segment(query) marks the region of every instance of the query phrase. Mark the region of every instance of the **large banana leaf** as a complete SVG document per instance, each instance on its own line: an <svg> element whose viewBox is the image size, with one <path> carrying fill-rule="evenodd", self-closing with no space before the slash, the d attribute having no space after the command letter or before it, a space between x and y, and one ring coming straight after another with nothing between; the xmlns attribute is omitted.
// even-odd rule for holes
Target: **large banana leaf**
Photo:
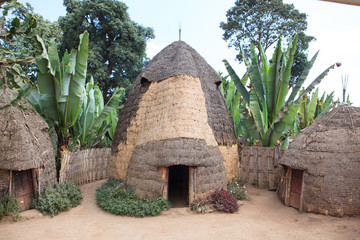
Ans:
<svg viewBox="0 0 360 240"><path fill-rule="evenodd" d="M250 97L249 93L245 87L244 79L246 83L247 77L246 73L242 79L239 78L231 66L227 61L228 60L223 60L223 61L228 72L230 76L236 87L241 94L245 100L245 101L249 102L250 101Z"/></svg>
<svg viewBox="0 0 360 240"><path fill-rule="evenodd" d="M60 94L60 84L58 79L56 79L55 74L52 74L53 68L49 59L49 55L48 55L44 44L42 39L38 36L36 36L37 43L42 53L36 57L36 63L39 69L37 79L38 86L40 94L40 99L44 113L48 119L61 125L63 123L62 119L60 115L60 111L59 106L57 101Z"/></svg>
<svg viewBox="0 0 360 240"><path fill-rule="evenodd" d="M283 72L281 76L279 85L278 94L276 97L277 98L275 107L275 111L274 116L278 115L277 114L283 106L285 102L285 99L287 95L288 91L288 87L290 79L291 73L291 69L293 64L295 52L296 52L297 36L296 36L293 44L291 40L289 40L289 44L287 56L288 56L286 60L284 57L283 63L285 64L283 68L282 67Z"/></svg>
<svg viewBox="0 0 360 240"><path fill-rule="evenodd" d="M274 121L272 120L275 119L276 105L276 96L278 95L279 77L279 73L280 63L282 55L281 46L281 41L279 38L276 48L272 57L272 62L270 66L268 74L269 74L268 80L269 80L268 84L267 95L268 101L267 99L268 111L271 115L268 117L270 117L270 121Z"/></svg>
<svg viewBox="0 0 360 240"><path fill-rule="evenodd" d="M256 53L255 52L255 48L254 44L251 44L250 53L251 61L250 66L247 66L247 70L250 80L252 86L259 100L259 102L263 103L265 94L264 93L264 89L263 82L261 74L260 67L258 63L258 58Z"/></svg>
<svg viewBox="0 0 360 240"><path fill-rule="evenodd" d="M89 37L87 32L80 35L80 42L77 54L76 53L76 58L75 73L72 78L70 82L69 89L69 94L67 100L67 106L65 114L65 120L68 127L72 126L79 114L81 109L80 107L82 103L82 99L85 93L84 88L86 78L88 51Z"/></svg>
<svg viewBox="0 0 360 240"><path fill-rule="evenodd" d="M316 53L309 62L296 82L296 83L285 105L287 105L291 103L295 98L299 91L301 87L305 81L316 59L318 55L319 51L316 52Z"/></svg>
<svg viewBox="0 0 360 240"><path fill-rule="evenodd" d="M315 87L317 85L322 81L329 72L331 69L335 69L335 67L338 67L342 65L339 63L335 63L329 67L323 72L307 87L300 95L295 101L296 102L297 102L306 94L307 94L312 91Z"/></svg>

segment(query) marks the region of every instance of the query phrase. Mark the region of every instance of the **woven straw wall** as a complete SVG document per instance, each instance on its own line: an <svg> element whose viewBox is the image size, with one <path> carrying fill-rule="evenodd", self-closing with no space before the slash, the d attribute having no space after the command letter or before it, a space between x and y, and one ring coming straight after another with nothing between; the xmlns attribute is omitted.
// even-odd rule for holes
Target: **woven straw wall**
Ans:
<svg viewBox="0 0 360 240"><path fill-rule="evenodd" d="M108 178L108 162L110 155L110 148L106 148L102 149L90 149L79 151L72 153L65 151L62 156L62 168L60 171L60 182L70 182L79 185L94 181Z"/></svg>

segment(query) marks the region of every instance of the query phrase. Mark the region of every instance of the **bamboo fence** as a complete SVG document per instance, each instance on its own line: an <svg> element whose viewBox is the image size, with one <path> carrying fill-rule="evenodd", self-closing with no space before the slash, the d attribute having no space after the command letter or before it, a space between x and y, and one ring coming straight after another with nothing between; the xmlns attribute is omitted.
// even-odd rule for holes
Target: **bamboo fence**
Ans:
<svg viewBox="0 0 360 240"><path fill-rule="evenodd" d="M60 172L59 182L70 182L76 185L81 185L90 182L94 181L108 178L108 161L110 156L111 148L104 148L102 149L90 149L78 151L71 153L67 151L63 152L61 161L62 165Z"/></svg>
<svg viewBox="0 0 360 240"><path fill-rule="evenodd" d="M278 186L279 180L279 174L281 167L278 163L279 158L280 158L284 151L284 149L277 147L242 147L241 153L239 175L240 180L253 184L260 188L272 190L276 190Z"/></svg>

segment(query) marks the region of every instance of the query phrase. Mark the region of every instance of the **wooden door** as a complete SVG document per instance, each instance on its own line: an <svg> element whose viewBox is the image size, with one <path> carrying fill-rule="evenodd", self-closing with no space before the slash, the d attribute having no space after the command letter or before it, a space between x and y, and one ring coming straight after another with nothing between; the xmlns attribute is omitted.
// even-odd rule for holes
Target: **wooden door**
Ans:
<svg viewBox="0 0 360 240"><path fill-rule="evenodd" d="M291 180L291 184L289 201L289 205L295 208L299 209L300 205L301 194L302 186L303 172L302 170L292 169Z"/></svg>
<svg viewBox="0 0 360 240"><path fill-rule="evenodd" d="M189 167L189 207L195 199L196 189L196 167Z"/></svg>
<svg viewBox="0 0 360 240"><path fill-rule="evenodd" d="M32 175L31 170L26 170L24 171L13 171L14 184L15 188L15 193L17 200L17 202L19 206L21 211L28 209L29 209L32 203L33 187Z"/></svg>

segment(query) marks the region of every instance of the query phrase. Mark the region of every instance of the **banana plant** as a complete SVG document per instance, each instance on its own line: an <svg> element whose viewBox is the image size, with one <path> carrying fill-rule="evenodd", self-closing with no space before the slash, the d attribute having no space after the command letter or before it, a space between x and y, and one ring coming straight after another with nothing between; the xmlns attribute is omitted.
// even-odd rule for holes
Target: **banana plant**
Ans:
<svg viewBox="0 0 360 240"><path fill-rule="evenodd" d="M125 91L124 89L116 89L106 105L104 107L104 99L101 91L97 85L95 85L92 75L89 82L86 85L86 93L81 109L80 115L73 126L74 138L74 144L79 143L81 148L91 148L96 147L99 143L103 142L103 145L108 146L113 138L118 118L117 110Z"/></svg>
<svg viewBox="0 0 360 240"><path fill-rule="evenodd" d="M36 63L39 69L37 81L39 92L32 97L40 101L31 103L43 112L42 113L49 124L54 127L58 135L59 145L60 148L66 147L70 138L69 128L72 127L79 116L85 93L85 87L87 67L88 51L89 37L87 31L80 35L80 41L78 50L71 49L70 54L66 51L60 62L56 45L54 41L51 42L47 51L42 39L38 36L35 37L39 48L42 53L36 57Z"/></svg>
<svg viewBox="0 0 360 240"><path fill-rule="evenodd" d="M327 113L328 112L337 105L338 101L334 102L333 99L334 92L325 96L325 92L321 97L322 98L318 98L318 91L319 89L317 88L310 98L306 95L304 95L302 100L300 104L299 113L300 118L299 129L303 129L307 127L319 117Z"/></svg>
<svg viewBox="0 0 360 240"><path fill-rule="evenodd" d="M242 96L240 92L235 85L234 81L228 80L229 75L228 75L224 77L221 72L219 75L222 79L222 83L219 86L220 91L225 101L228 110L233 122L235 131L236 139L238 139L243 136L250 141L251 141L251 136L248 135L246 136L243 135L247 134L242 131L241 125L243 125L243 119L241 115L240 114L240 107L244 102ZM240 81L245 85L248 79L248 75L246 73L242 78L242 79L237 80Z"/></svg>
<svg viewBox="0 0 360 240"><path fill-rule="evenodd" d="M291 68L293 64L294 56L296 50L297 36L293 40L289 40L287 51L283 52L281 48L281 39L280 37L270 62L269 63L260 44L260 61L258 61L258 55L255 51L255 46L251 44L249 60L240 47L241 51L245 63L250 81L250 90L246 89L245 85L241 82L228 62L224 60L225 65L235 85L246 102L245 106L240 108L240 114L244 119L244 125L242 125L242 130L259 141L262 146L275 146L280 138L284 138L286 134L293 125L298 111L300 101L304 95L312 91L317 84L319 84L329 71L340 64L333 64L314 80L300 95L296 100L294 100L307 77L311 68L313 65L318 53L315 54L299 78L287 99L288 91L288 86L291 74Z"/></svg>

